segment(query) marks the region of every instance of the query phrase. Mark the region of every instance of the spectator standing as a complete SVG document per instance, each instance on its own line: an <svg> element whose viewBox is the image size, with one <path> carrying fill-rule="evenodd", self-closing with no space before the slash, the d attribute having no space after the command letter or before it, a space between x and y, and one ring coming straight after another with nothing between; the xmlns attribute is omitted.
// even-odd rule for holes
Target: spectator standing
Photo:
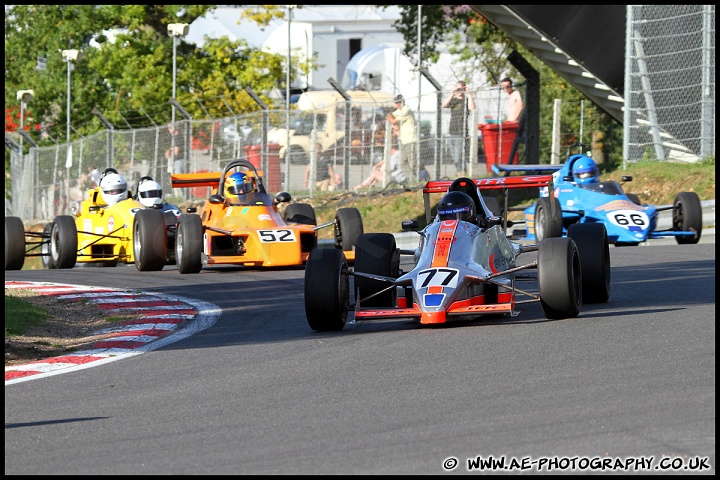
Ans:
<svg viewBox="0 0 720 480"><path fill-rule="evenodd" d="M506 77L501 80L501 87L508 95L508 107L506 121L512 121L519 122L523 108L523 101L520 92L514 89L512 79Z"/></svg>
<svg viewBox="0 0 720 480"><path fill-rule="evenodd" d="M467 149L468 131L468 120L469 112L475 110L475 102L466 84L462 81L458 81L450 95L443 101L442 107L450 109L450 121L448 131L448 144L453 162L455 166L457 176L464 176L464 168Z"/></svg>
<svg viewBox="0 0 720 480"><path fill-rule="evenodd" d="M330 155L322 153L322 146L319 142L316 147L317 148L316 183L316 189L320 191L334 191L340 180L341 184L341 178L335 174L332 157ZM305 171L304 182L304 186L309 188L310 184L311 163L308 163Z"/></svg>
<svg viewBox="0 0 720 480"><path fill-rule="evenodd" d="M184 173L185 155L185 151L183 139L179 134L179 132L172 123L168 125L168 131L170 135L170 146L165 153L165 156L168 162L173 162L173 169L172 173Z"/></svg>
<svg viewBox="0 0 720 480"><path fill-rule="evenodd" d="M416 122L414 112L406 105L402 95L398 95L394 98L395 110L387 114L386 119L394 126L399 125L399 134L402 168L406 171L406 175L412 172L412 168L413 160L416 156L416 147L417 141Z"/></svg>

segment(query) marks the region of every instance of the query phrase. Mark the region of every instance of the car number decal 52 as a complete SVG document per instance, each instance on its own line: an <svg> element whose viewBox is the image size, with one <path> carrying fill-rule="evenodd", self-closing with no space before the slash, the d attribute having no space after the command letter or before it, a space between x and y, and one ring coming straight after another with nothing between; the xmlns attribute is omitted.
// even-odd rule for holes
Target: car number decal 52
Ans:
<svg viewBox="0 0 720 480"><path fill-rule="evenodd" d="M434 286L438 286L455 288L457 285L459 275L459 271L457 269L447 268L431 268L418 272L417 278L419 284L416 288L422 288Z"/></svg>
<svg viewBox="0 0 720 480"><path fill-rule="evenodd" d="M260 241L265 243L272 242L295 242L296 238L294 232L289 229L280 229L276 230L258 230L258 233Z"/></svg>
<svg viewBox="0 0 720 480"><path fill-rule="evenodd" d="M607 214L609 221L618 226L627 229L634 229L639 228L644 229L649 227L649 218L645 213L633 210L617 210Z"/></svg>

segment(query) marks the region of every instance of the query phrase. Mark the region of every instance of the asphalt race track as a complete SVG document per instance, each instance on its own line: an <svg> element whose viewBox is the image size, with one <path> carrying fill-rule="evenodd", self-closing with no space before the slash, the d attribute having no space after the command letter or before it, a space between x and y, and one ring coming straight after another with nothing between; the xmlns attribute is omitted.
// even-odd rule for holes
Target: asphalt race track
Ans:
<svg viewBox="0 0 720 480"><path fill-rule="evenodd" d="M184 474L399 474L492 473L476 459L506 461L503 473L656 473L715 474L715 244L611 247L612 279L610 302L583 306L579 318L557 321L544 320L539 304L526 305L515 319L478 321L439 328L422 328L406 321L360 322L338 333L314 333L306 323L303 300L303 269L263 270L228 267L207 268L195 275L179 275L173 266L159 272L139 272L132 266L41 271L5 271L5 280L52 282L122 288L195 299L219 306L224 312L212 326L180 341L143 354L81 370L5 386L5 474L85 475Z"/></svg>

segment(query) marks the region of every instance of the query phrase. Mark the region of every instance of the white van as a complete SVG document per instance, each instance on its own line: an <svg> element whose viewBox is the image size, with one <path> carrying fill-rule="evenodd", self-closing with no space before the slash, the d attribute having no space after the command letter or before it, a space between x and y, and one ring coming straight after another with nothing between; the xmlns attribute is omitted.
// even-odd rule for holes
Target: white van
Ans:
<svg viewBox="0 0 720 480"><path fill-rule="evenodd" d="M337 154L341 156L346 130L345 114L346 110L346 102L336 90L318 90L305 92L300 95L297 104L297 109L291 111L290 124L290 138L289 159L292 164L308 164L312 148L312 131L315 130L316 141L321 144L323 152L338 148ZM351 162L365 160L371 153L374 145L380 146L384 145L386 123L385 114L394 110L393 95L385 92L357 90L347 91L351 99ZM279 158L284 159L286 154L287 132L286 128L272 128L268 134L268 142L280 145Z"/></svg>

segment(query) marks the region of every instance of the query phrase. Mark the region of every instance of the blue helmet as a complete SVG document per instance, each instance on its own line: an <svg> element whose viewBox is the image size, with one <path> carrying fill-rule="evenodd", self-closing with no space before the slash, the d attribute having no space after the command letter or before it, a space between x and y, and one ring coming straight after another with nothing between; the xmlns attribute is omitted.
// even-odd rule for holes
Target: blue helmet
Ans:
<svg viewBox="0 0 720 480"><path fill-rule="evenodd" d="M253 185L249 177L245 173L239 172L235 172L225 179L225 194L226 198L235 198L240 195L243 195L253 190Z"/></svg>
<svg viewBox="0 0 720 480"><path fill-rule="evenodd" d="M592 183L598 183L600 180L598 167L592 158L582 155L573 163L573 172L572 172L575 182L580 185Z"/></svg>

